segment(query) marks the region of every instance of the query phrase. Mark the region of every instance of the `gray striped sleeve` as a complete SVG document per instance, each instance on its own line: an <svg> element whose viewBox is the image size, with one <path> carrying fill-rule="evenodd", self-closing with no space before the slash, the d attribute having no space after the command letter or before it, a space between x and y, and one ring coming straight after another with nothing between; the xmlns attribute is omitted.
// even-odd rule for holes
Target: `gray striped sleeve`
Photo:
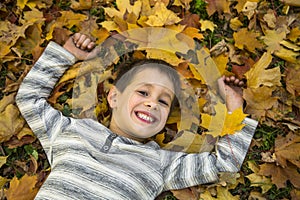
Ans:
<svg viewBox="0 0 300 200"><path fill-rule="evenodd" d="M165 182L164 189L165 190L179 189L201 184L211 183L218 181L218 172L235 172L239 171L246 155L254 133L257 125L257 121L247 118L243 122L246 126L242 130L234 134L220 138L215 148L216 153L205 152L198 154L189 154L166 151L162 150L161 154L163 174Z"/></svg>
<svg viewBox="0 0 300 200"><path fill-rule="evenodd" d="M68 118L63 117L61 113L50 106L46 100L57 81L69 66L75 63L75 57L70 53L59 45L51 41L41 56L24 79L20 87L16 98L16 102L23 116L32 130L41 142L49 159L51 156L51 143L55 140L55 136L60 132L61 128L66 126L69 122Z"/></svg>

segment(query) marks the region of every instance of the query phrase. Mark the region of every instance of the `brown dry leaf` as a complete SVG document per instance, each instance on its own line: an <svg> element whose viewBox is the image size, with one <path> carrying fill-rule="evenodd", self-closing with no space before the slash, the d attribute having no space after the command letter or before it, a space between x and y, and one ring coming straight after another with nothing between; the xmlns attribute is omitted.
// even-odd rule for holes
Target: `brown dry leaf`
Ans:
<svg viewBox="0 0 300 200"><path fill-rule="evenodd" d="M281 81L280 83L281 78L281 74L279 66L271 69L267 69L272 60L272 58L271 54L266 52L262 56L258 62L254 64L252 68L247 72L246 71L245 75L247 79L247 86L250 88L258 88L263 85L266 86L270 87L277 86L281 86Z"/></svg>
<svg viewBox="0 0 300 200"><path fill-rule="evenodd" d="M33 176L29 176L26 174L19 180L15 177L11 180L9 189L5 191L6 196L8 200L29 200L34 199L38 191L38 187L37 189L35 186L38 180L37 175Z"/></svg>
<svg viewBox="0 0 300 200"><path fill-rule="evenodd" d="M188 27L192 27L196 29L199 29L200 25L199 20L200 19L199 15L190 13L188 13L184 15L182 20L180 22L181 25L184 25Z"/></svg>
<svg viewBox="0 0 300 200"><path fill-rule="evenodd" d="M214 107L216 114L212 116L207 114L202 114L201 119L202 121L200 125L208 130L209 131L205 133L215 137L222 136L229 134L233 134L237 131L241 130L244 126L245 125L241 123L247 115L243 113L243 112L242 108L238 109L235 110L232 114L228 114L228 112L226 108L226 105L221 103L222 102L218 102Z"/></svg>
<svg viewBox="0 0 300 200"><path fill-rule="evenodd" d="M285 32L279 32L279 33L275 30L266 30L265 36L263 36L261 37L266 45L267 45L267 47L266 49L271 53L272 53L281 49L280 44L280 43L286 36Z"/></svg>
<svg viewBox="0 0 300 200"><path fill-rule="evenodd" d="M234 31L233 36L235 42L235 46L238 48L243 50L245 48L251 52L256 54L255 49L259 49L263 48L264 45L256 38L260 36L260 34L259 33L251 32L253 31L248 31L247 28L243 28L238 31L239 32L235 32Z"/></svg>
<svg viewBox="0 0 300 200"><path fill-rule="evenodd" d="M220 13L218 14L225 13L230 13L230 7L229 9L230 3L230 2L226 0L208 0L205 2L209 3L207 5L206 11L207 9L207 14L210 16L216 12Z"/></svg>
<svg viewBox="0 0 300 200"><path fill-rule="evenodd" d="M244 99L247 103L245 110L246 113L254 115L255 118L260 118L265 116L267 111L268 110L272 108L276 103L277 102L277 98L272 96L273 89L266 86L264 86L254 89L250 88L244 89L243 94Z"/></svg>
<svg viewBox="0 0 300 200"><path fill-rule="evenodd" d="M16 134L21 130L25 123L25 121L21 116L19 111L17 107L12 104L9 104L5 109L5 110L0 113L0 142L3 142L9 140L12 136Z"/></svg>
<svg viewBox="0 0 300 200"><path fill-rule="evenodd" d="M287 67L285 71L286 78L285 76L286 84L286 88L288 92L294 96L296 96L300 94L300 83L299 79L300 75L300 68L298 69L293 68L295 67Z"/></svg>
<svg viewBox="0 0 300 200"><path fill-rule="evenodd" d="M283 136L279 136L275 141L275 150L276 160L278 164L285 168L286 166L287 168L287 161L288 161L300 168L300 156L299 158L300 152L300 136L297 135L293 133L290 133L284 137Z"/></svg>
<svg viewBox="0 0 300 200"><path fill-rule="evenodd" d="M193 187L179 190L172 190L173 195L177 198L175 199L182 200L198 200L199 198L199 192L196 191L198 190L191 188Z"/></svg>
<svg viewBox="0 0 300 200"><path fill-rule="evenodd" d="M177 23L181 21L181 17L180 19L175 13L168 9L164 3L159 3L158 1L152 9L152 15L148 16L148 20L145 23L150 26L156 26L158 27L166 25L172 25Z"/></svg>
<svg viewBox="0 0 300 200"><path fill-rule="evenodd" d="M285 183L289 180L295 187L299 189L300 187L300 175L297 170L297 167L294 165L288 163L287 166L288 167L283 168L275 164L271 164L268 163L260 165L259 175L267 176L271 176L272 183L274 183L278 188L282 188L287 187L287 183Z"/></svg>

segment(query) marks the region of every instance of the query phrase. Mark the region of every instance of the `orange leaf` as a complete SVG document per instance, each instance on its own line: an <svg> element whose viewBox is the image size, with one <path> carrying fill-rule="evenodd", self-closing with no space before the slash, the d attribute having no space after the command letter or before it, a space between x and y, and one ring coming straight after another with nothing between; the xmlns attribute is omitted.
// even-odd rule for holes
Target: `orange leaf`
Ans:
<svg viewBox="0 0 300 200"><path fill-rule="evenodd" d="M21 179L17 179L15 176L10 183L10 185L9 189L5 191L6 196L8 200L29 200L34 199L38 191L38 187L37 189L35 186L37 182L37 176L28 176L26 173Z"/></svg>

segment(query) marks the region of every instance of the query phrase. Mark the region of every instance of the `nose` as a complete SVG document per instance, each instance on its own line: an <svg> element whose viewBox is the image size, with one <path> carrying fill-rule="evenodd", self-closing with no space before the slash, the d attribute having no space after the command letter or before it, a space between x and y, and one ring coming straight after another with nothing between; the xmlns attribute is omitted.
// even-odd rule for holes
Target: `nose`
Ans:
<svg viewBox="0 0 300 200"><path fill-rule="evenodd" d="M145 104L144 105L149 109L153 109L156 110L157 108L157 103L156 103L153 101L147 101L143 103Z"/></svg>

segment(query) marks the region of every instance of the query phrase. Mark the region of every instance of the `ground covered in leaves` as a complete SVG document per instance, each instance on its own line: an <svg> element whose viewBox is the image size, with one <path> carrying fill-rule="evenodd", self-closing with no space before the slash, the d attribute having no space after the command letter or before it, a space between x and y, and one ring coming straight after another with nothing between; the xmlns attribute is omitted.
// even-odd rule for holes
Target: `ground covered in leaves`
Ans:
<svg viewBox="0 0 300 200"><path fill-rule="evenodd" d="M250 117L259 121L259 125L241 171L235 174L221 174L219 183L163 193L156 199L260 199L300 199L300 69L300 0L206 0L118 0L114 1L90 0L86 1L46 0L5 0L0 3L0 141L0 199L32 200L51 170L41 146L20 114L15 102L15 96L20 84L49 41L54 41L61 44L74 32L82 32L92 37L98 45L115 34L127 32L121 37L116 37L107 44L109 51L102 54L117 58L105 71L93 69L93 62L78 63L70 68L55 87L49 101L56 108L62 111L64 115L76 117L94 117L105 125L109 123L110 113L104 96L115 76L115 64L124 63L132 58L155 58L162 59L172 64L184 77L186 81L184 87L193 89L195 98L184 97L185 109L193 111L194 115L187 120L181 122L178 108L174 110L164 131L154 138L163 148L192 152L206 151L211 147L208 141L219 136L231 134L240 129L239 123L247 113ZM248 82L243 94L246 103L244 112L240 109L228 116L224 103L218 97L213 84L217 75L234 75ZM150 31L146 31L142 34L133 32L136 28L168 30L157 35ZM80 98L87 99L87 94L97 91L96 101L72 101ZM156 45L163 44L163 48L143 48L153 43ZM131 46L139 47L133 52L123 52ZM179 48L173 44L187 43ZM200 120L195 113L202 114ZM196 103L197 107L188 107ZM179 130L180 135L173 136ZM81 71L83 65L85 70Z"/></svg>

